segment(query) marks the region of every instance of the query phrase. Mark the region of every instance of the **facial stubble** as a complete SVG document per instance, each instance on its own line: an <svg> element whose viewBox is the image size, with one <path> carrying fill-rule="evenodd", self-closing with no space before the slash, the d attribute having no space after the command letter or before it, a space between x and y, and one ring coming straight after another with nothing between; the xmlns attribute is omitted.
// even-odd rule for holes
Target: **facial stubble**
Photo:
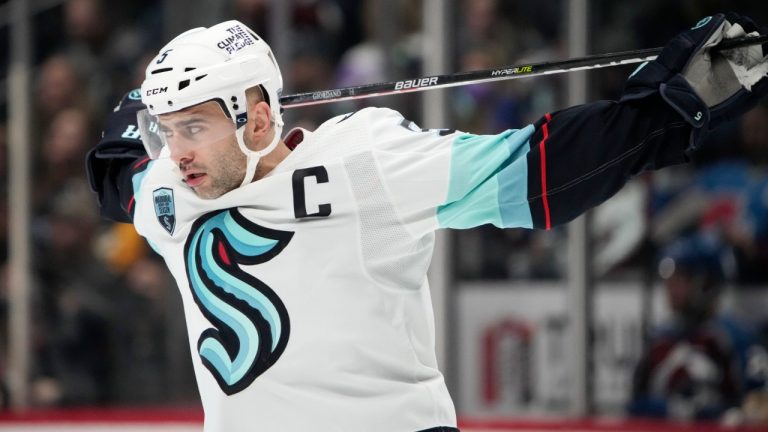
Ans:
<svg viewBox="0 0 768 432"><path fill-rule="evenodd" d="M195 191L201 198L208 199L215 199L226 193L239 187L242 182L245 175L246 161L246 157L239 148L236 141L227 146L225 150L215 155L206 168L206 172L209 184L204 188L195 189Z"/></svg>

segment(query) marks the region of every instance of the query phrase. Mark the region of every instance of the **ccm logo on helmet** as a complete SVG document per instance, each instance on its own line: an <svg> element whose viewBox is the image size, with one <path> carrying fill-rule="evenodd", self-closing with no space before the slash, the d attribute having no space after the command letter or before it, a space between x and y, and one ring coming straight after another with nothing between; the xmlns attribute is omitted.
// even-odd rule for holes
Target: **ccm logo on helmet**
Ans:
<svg viewBox="0 0 768 432"><path fill-rule="evenodd" d="M161 88L156 88L147 90L146 93L147 96L160 94L163 93L167 92L168 87L159 87Z"/></svg>

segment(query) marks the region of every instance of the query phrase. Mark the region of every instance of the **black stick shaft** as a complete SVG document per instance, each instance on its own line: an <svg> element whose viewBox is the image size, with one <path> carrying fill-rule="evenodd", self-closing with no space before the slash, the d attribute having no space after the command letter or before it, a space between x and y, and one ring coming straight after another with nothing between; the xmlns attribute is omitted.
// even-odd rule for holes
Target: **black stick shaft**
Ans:
<svg viewBox="0 0 768 432"><path fill-rule="evenodd" d="M428 90L480 83L577 71L617 66L651 61L661 52L662 48L646 49L594 55L560 61L520 65L443 75L438 75L399 81L388 82L289 95L280 98L281 105L290 108L380 96ZM768 43L768 35L764 36L748 37L722 41L714 50L719 51L755 44Z"/></svg>

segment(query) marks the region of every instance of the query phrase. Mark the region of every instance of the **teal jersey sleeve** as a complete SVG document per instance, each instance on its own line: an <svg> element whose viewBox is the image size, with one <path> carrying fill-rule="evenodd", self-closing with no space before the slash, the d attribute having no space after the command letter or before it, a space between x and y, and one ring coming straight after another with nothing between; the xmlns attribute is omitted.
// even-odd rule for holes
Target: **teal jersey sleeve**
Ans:
<svg viewBox="0 0 768 432"><path fill-rule="evenodd" d="M496 135L477 135L442 129L421 129L392 110L378 109L371 112L372 135L375 143L373 152L384 183L403 222L419 232L441 228L468 228L490 223L499 227L533 227L527 199L527 166L526 155L530 149L529 140L534 130L533 125L517 130L508 130Z"/></svg>

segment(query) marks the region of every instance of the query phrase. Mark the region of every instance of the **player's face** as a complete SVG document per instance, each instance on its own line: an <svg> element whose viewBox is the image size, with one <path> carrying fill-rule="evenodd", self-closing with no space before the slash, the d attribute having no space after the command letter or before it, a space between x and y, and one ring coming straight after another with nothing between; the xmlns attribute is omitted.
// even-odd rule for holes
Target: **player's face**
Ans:
<svg viewBox="0 0 768 432"><path fill-rule="evenodd" d="M678 312L684 310L689 302L690 304L693 289L693 285L689 277L678 274L674 274L667 279L665 283L668 301L671 309Z"/></svg>
<svg viewBox="0 0 768 432"><path fill-rule="evenodd" d="M183 181L200 197L206 199L216 198L238 187L241 183L245 174L246 157L238 146L234 132L234 125L216 102L210 101L184 110L159 116L160 120L159 128L170 154L170 158L178 165Z"/></svg>

